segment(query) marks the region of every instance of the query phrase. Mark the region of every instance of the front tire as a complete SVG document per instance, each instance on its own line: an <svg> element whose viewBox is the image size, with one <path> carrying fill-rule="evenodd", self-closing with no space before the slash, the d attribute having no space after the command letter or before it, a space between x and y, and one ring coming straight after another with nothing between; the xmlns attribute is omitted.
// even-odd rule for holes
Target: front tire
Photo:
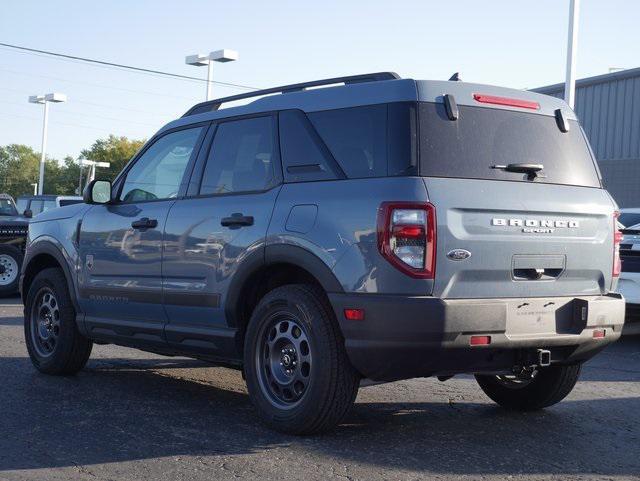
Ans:
<svg viewBox="0 0 640 481"><path fill-rule="evenodd" d="M495 402L506 409L524 411L530 411L542 409L558 403L570 393L578 380L582 364L574 364L570 365L554 365L538 369L532 379L520 379L514 376L475 375L478 383L487 396Z"/></svg>
<svg viewBox="0 0 640 481"><path fill-rule="evenodd" d="M249 395L261 418L273 429L290 434L309 434L328 430L340 422L353 403L359 386L359 376L348 360L343 339L333 313L322 291L312 285L287 285L275 289L263 297L253 312L247 331L244 350L244 367Z"/></svg>
<svg viewBox="0 0 640 481"><path fill-rule="evenodd" d="M20 249L13 245L0 244L0 297L4 297L12 295L18 291L19 277L23 260L23 255Z"/></svg>
<svg viewBox="0 0 640 481"><path fill-rule="evenodd" d="M34 366L42 373L53 375L69 375L74 374L83 368L88 360L92 349L92 342L79 332L76 323L76 313L69 294L66 279L62 271L57 268L47 268L38 273L31 285L27 295L24 312L24 318L25 340L30 358Z"/></svg>

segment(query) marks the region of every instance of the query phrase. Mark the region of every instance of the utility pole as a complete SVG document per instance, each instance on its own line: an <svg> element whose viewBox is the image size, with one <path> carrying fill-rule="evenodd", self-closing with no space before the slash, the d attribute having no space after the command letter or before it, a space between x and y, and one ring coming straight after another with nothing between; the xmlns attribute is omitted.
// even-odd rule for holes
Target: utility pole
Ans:
<svg viewBox="0 0 640 481"><path fill-rule="evenodd" d="M569 18L568 37L567 60L566 70L565 91L565 100L572 110L574 108L575 98L575 78L576 62L578 39L578 27L580 0L570 0L570 9Z"/></svg>

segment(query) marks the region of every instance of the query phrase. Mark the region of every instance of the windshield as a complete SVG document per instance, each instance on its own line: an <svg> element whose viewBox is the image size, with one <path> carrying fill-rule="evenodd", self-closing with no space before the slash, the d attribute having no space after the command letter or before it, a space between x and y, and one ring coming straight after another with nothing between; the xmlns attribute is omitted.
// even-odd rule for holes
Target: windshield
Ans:
<svg viewBox="0 0 640 481"><path fill-rule="evenodd" d="M419 103L419 135L421 175L425 176L547 183L594 187L601 187L597 171L585 138L578 123L571 119L569 132L564 133L558 128L555 117L502 109L468 106L459 106L459 118L455 121L449 121L443 104ZM510 164L543 164L542 175L530 176L521 172L508 171L494 166L506 166Z"/></svg>
<svg viewBox="0 0 640 481"><path fill-rule="evenodd" d="M636 225L640 223L640 213L626 213L622 212L618 220L624 227L631 227Z"/></svg>
<svg viewBox="0 0 640 481"><path fill-rule="evenodd" d="M0 215L5 216L14 216L18 214L18 213L11 200L7 199L0 199Z"/></svg>
<svg viewBox="0 0 640 481"><path fill-rule="evenodd" d="M51 209L56 208L56 204L55 200L49 200L35 199L31 201L30 208L31 212L32 210L32 215L35 216L41 213Z"/></svg>

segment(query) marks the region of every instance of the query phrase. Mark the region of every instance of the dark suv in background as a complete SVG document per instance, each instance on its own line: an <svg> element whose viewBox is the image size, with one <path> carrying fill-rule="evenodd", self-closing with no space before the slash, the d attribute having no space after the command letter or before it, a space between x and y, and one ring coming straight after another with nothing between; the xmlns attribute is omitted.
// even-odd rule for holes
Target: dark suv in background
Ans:
<svg viewBox="0 0 640 481"><path fill-rule="evenodd" d="M590 148L574 114L561 99L524 91L451 81L418 81L381 73L291 85L198 104L153 136L113 182L93 181L85 192L86 203L44 212L32 220L22 281L26 344L35 367L48 374L71 374L85 366L94 342L119 344L166 355L184 355L242 369L251 399L263 419L278 430L304 434L330 428L341 420L353 402L362 379L379 382L434 375L443 380L460 373L473 373L488 396L504 407L521 410L539 409L561 401L576 384L582 364L620 336L624 317L624 300L613 291L620 271L615 203L603 188ZM245 106L218 109L223 103L262 95Z"/></svg>
<svg viewBox="0 0 640 481"><path fill-rule="evenodd" d="M0 194L0 298L14 294L18 291L20 271L22 266L25 245L27 236L28 226L28 220L23 217L19 214L13 199L9 194Z"/></svg>

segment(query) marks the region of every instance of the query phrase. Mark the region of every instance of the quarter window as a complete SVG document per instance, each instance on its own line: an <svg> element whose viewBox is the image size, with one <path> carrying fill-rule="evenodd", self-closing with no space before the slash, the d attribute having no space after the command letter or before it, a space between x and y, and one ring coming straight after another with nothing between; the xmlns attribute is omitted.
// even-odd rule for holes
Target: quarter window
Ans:
<svg viewBox="0 0 640 481"><path fill-rule="evenodd" d="M275 154L273 118L270 116L259 117L225 122L218 125L204 171L200 191L200 195L260 191L265 190L271 187L275 181L273 164L276 159Z"/></svg>
<svg viewBox="0 0 640 481"><path fill-rule="evenodd" d="M293 182L323 180L331 180L340 178L340 173L336 172L335 163L327 149L304 113L297 110L279 112L279 124L280 144L285 177L286 181Z"/></svg>
<svg viewBox="0 0 640 481"><path fill-rule="evenodd" d="M415 106L410 103L399 102L308 113L308 116L316 130L348 177L356 178L413 175L417 175L416 134L416 121Z"/></svg>
<svg viewBox="0 0 640 481"><path fill-rule="evenodd" d="M119 199L124 202L136 202L176 198L187 165L203 129L199 127L176 131L168 134L158 139L145 151L128 172Z"/></svg>

